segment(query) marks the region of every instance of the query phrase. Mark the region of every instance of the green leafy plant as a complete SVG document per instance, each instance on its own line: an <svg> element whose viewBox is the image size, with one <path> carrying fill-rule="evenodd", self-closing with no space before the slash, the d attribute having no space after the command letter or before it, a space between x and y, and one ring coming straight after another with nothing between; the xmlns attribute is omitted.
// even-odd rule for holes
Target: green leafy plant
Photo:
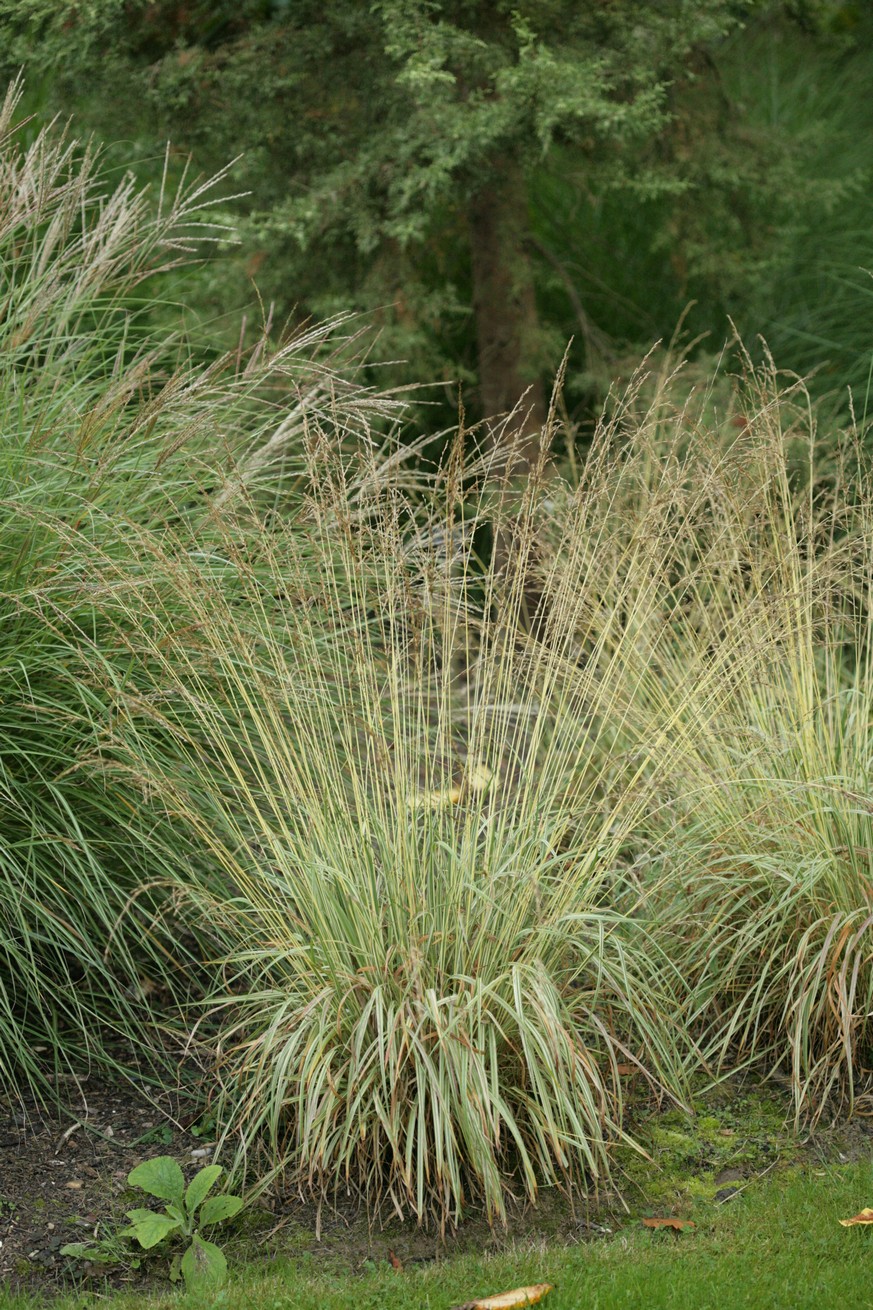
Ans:
<svg viewBox="0 0 873 1310"><path fill-rule="evenodd" d="M227 1193L209 1196L223 1171L221 1166L214 1164L202 1167L187 1186L180 1165L171 1156L160 1156L140 1164L128 1176L128 1184L166 1202L163 1212L141 1206L126 1212L130 1225L91 1243L70 1243L61 1248L61 1254L99 1264L124 1264L138 1269L140 1262L127 1243L134 1239L144 1251L150 1251L175 1236L188 1239L187 1249L172 1256L169 1277L174 1281L184 1278L187 1291L222 1287L227 1278L227 1261L222 1251L215 1243L203 1238L201 1229L232 1219L244 1207L242 1197Z"/></svg>
<svg viewBox="0 0 873 1310"><path fill-rule="evenodd" d="M214 1141L217 1131L217 1123L215 1114L212 1112L206 1112L198 1122L191 1125L190 1130L191 1135L209 1141Z"/></svg>
<svg viewBox="0 0 873 1310"><path fill-rule="evenodd" d="M173 1140L173 1130L169 1124L161 1123L151 1127L134 1140L134 1145L171 1145Z"/></svg>
<svg viewBox="0 0 873 1310"><path fill-rule="evenodd" d="M170 1156L160 1156L139 1165L127 1176L129 1184L166 1203L163 1213L142 1206L126 1212L131 1224L118 1235L135 1239L144 1250L149 1250L176 1235L190 1240L185 1252L174 1255L170 1268L170 1278L175 1281L182 1277L188 1290L223 1286L227 1276L227 1261L220 1247L202 1236L201 1229L232 1219L244 1207L242 1198L232 1194L209 1195L224 1170L220 1165L213 1164L202 1167L187 1186L179 1163Z"/></svg>

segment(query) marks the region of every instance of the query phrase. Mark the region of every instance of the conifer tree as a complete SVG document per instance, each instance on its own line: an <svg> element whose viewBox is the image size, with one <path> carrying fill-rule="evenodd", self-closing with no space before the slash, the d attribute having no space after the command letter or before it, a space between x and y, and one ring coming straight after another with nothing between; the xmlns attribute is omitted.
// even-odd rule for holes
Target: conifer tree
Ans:
<svg viewBox="0 0 873 1310"><path fill-rule="evenodd" d="M570 164L577 187L622 188L628 197L679 196L690 186L682 150L666 146L678 112L693 114L694 96L710 96L708 54L763 5L762 0L375 0L95 0L88 7L67 0L1 0L0 35L25 63L34 58L69 87L102 83L103 103L115 107L115 124L134 119L145 104L163 133L210 164L244 152L242 180L254 189L254 226L285 281L285 303L337 307L388 294L411 319L464 308L433 292L430 305L412 304L417 270L466 254L475 331L481 415L510 411L524 393L531 453L544 415L544 379L558 362L543 351L531 258L529 207L537 169L556 153Z"/></svg>

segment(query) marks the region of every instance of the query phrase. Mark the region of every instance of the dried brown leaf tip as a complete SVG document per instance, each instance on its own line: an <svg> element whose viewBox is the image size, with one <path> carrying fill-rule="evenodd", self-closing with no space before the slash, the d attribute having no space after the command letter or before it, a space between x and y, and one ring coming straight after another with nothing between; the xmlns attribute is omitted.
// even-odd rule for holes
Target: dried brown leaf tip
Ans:
<svg viewBox="0 0 873 1310"><path fill-rule="evenodd" d="M670 1229L679 1232L686 1230L692 1230L696 1228L696 1224L692 1221L684 1220L672 1217L648 1217L642 1219L642 1225L652 1229Z"/></svg>
<svg viewBox="0 0 873 1310"><path fill-rule="evenodd" d="M542 1300L552 1289L553 1285L543 1283L519 1288L504 1293L467 1302L453 1308L453 1310L521 1310L525 1307L533 1305Z"/></svg>
<svg viewBox="0 0 873 1310"><path fill-rule="evenodd" d="M856 1215L847 1219L842 1219L838 1222L843 1226L868 1225L873 1224L873 1209L869 1208L864 1208Z"/></svg>

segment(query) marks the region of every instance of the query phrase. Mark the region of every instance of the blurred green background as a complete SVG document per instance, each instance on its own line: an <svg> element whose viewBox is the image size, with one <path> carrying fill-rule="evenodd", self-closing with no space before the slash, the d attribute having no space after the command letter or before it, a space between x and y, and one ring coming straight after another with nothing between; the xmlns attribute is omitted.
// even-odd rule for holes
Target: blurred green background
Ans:
<svg viewBox="0 0 873 1310"><path fill-rule="evenodd" d="M119 167L159 184L168 140L170 173L213 172L234 159L218 210L239 233L166 287L217 350L237 343L242 312L251 335L268 319L275 336L300 323L354 311L371 333L355 349L366 379L382 386L417 384L418 422L436 433L456 420L460 395L469 417L481 417L523 385L546 397L567 344L572 340L564 397L573 428L584 436L613 379L626 377L652 344L679 335L697 353L717 355L735 331L756 359L768 346L779 367L808 375L825 417L864 416L873 354L873 13L868 6L831 0L629 4L622 0L590 6L543 0L520 5L459 1L316 5L309 0L95 0L89 5L3 0L0 21L7 77L25 70L28 107L39 115L73 115L75 133L94 132ZM512 231L501 230L511 285L496 315L516 341L491 346L477 306L494 288L477 286L475 215L484 205L516 216ZM488 385L488 350L507 386Z"/></svg>

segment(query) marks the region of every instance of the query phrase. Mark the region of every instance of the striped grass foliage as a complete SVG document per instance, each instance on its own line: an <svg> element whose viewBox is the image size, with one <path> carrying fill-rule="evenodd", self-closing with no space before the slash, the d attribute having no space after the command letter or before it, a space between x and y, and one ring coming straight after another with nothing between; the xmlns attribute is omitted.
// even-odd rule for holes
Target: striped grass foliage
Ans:
<svg viewBox="0 0 873 1310"><path fill-rule="evenodd" d="M293 497L294 450L310 410L360 436L363 423L388 409L310 358L322 346L315 331L271 353L263 342L252 352L197 368L186 345L150 334L146 311L163 273L215 230L209 222L212 187L197 181L155 198L136 190L128 179L110 185L93 149L54 125L25 145L14 124L20 83L8 92L0 118L0 803L0 1084L47 1089L47 1077L85 1073L90 1059L139 1047L154 1004L187 996L197 977L186 969L200 954L171 920L156 917L175 884L176 870L198 859L183 831L176 829L135 772L110 772L104 743L125 727L117 711L119 688L135 681L138 626L159 614L163 631L193 632L172 582L172 561L189 556L211 560L215 506L264 489ZM169 744L153 738L148 749L166 753Z"/></svg>
<svg viewBox="0 0 873 1310"><path fill-rule="evenodd" d="M666 846L684 887L675 907L684 922L682 948L715 1061L765 1055L773 1066L790 1076L798 1118L816 1120L824 1110L859 1108L870 1095L870 1015L873 1008L873 890L870 879L873 827L871 795L873 676L870 659L871 504L868 477L858 468L842 486L796 490L773 442L775 459L760 490L760 510L755 533L734 543L746 549L746 588L731 600L735 613L720 656L733 675L731 693L717 718L699 736L687 765L710 782ZM697 925L689 943L687 925Z"/></svg>
<svg viewBox="0 0 873 1310"><path fill-rule="evenodd" d="M561 569L533 581L539 519L557 513L554 481L536 475L521 492L492 460L452 452L426 496L413 500L311 434L309 509L292 530L227 537L227 558L240 590L234 599L192 567L184 583L203 643L199 651L157 638L147 662L173 694L142 699L131 711L188 743L187 765L171 774L156 770L150 783L208 851L228 892L188 885L201 917L224 943L222 973L200 1033L207 1056L219 1023L217 1114L257 1178L325 1197L348 1187L369 1201L446 1226L474 1201L500 1219L514 1190L532 1200L542 1184L595 1186L608 1175L610 1145L622 1137L622 1065L636 1067L656 1088L682 1094L682 1045L667 1002L671 968L641 920L616 908L622 848L651 791L643 759L614 787L604 740L610 735L615 691L579 653L589 574L597 565L586 544L600 517L596 479L568 499ZM484 522L501 544L489 564L475 549Z"/></svg>
<svg viewBox="0 0 873 1310"><path fill-rule="evenodd" d="M647 415L630 417L630 452L614 467L624 519L597 548L604 568L597 591L601 631L613 631L623 662L615 758L634 759L655 737L668 735L672 748L657 765L657 796L636 836L629 880L643 891L647 913L683 977L676 1003L713 1071L756 1059L791 1080L798 1118L869 1104L873 997L873 805L871 791L873 704L870 587L873 526L870 476L851 439L837 461L829 450L819 474L814 419L799 384L747 366L721 422L700 424L705 407L670 407L670 387L660 389Z"/></svg>
<svg viewBox="0 0 873 1310"><path fill-rule="evenodd" d="M166 501L155 470L167 442L146 437L162 419L174 426L173 405L144 397L159 354L129 346L133 288L166 260L187 221L196 222L198 197L178 196L157 220L127 181L108 191L91 152L56 129L43 132L25 149L13 121L21 87L11 87L0 114L0 400L0 663L4 675L0 712L0 1083L46 1089L46 1076L85 1072L93 1050L111 1059L104 1037L107 1028L135 1033L142 966L112 929L133 888L150 880L161 844L135 795L111 789L90 766L106 707L91 675L103 620L94 575L104 549L125 557L118 512L151 522L166 514Z"/></svg>
<svg viewBox="0 0 873 1310"><path fill-rule="evenodd" d="M59 1073L114 1058L105 1028L141 1050L151 1007L172 1015L207 993L192 1042L216 1080L217 1113L251 1175L324 1198L345 1189L445 1227L475 1201L499 1220L513 1192L532 1200L542 1184L597 1186L623 1133L623 1077L634 1068L658 1091L681 1098L686 1069L701 1058L713 1072L759 1057L791 1075L799 1117L867 1102L871 1007L870 594L871 493L866 473L847 456L820 471L804 392L766 368L691 395L664 365L613 402L581 468L566 482L545 464L521 485L511 472L512 446L477 454L458 439L439 470L416 473L392 426L399 403L341 378L329 357L338 324L197 367L187 344L149 331L148 284L209 230L210 189L198 181L150 201L126 182L110 188L91 152L52 130L25 147L14 133L15 87L0 119L0 416L4 437L0 474L0 1082L45 1085L44 1044Z"/></svg>

